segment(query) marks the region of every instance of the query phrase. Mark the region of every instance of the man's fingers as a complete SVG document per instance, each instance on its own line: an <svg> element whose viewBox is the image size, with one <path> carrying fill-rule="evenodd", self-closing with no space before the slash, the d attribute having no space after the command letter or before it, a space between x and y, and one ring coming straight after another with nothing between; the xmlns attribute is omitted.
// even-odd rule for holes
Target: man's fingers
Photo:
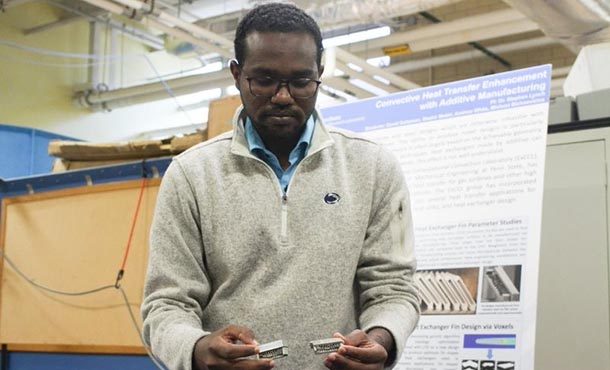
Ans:
<svg viewBox="0 0 610 370"><path fill-rule="evenodd" d="M368 341L369 339L367 335L364 331L358 329L353 331L347 335L343 337L345 344L351 345L357 347Z"/></svg>
<svg viewBox="0 0 610 370"><path fill-rule="evenodd" d="M354 359L362 363L371 364L384 363L387 358L387 354L385 350L381 346L367 347L356 347L348 345L343 345L337 352L342 356Z"/></svg>
<svg viewBox="0 0 610 370"><path fill-rule="evenodd" d="M338 332L335 332L333 335L333 337L339 339L343 340L343 341L345 344L347 340L345 336Z"/></svg>
<svg viewBox="0 0 610 370"><path fill-rule="evenodd" d="M269 370L273 368L275 364L273 360L266 359L262 360L243 359L239 359L232 362L232 369L237 370Z"/></svg>
<svg viewBox="0 0 610 370"><path fill-rule="evenodd" d="M254 355L258 353L258 346L250 344L234 344L229 342L219 341L218 342L210 343L210 351L219 357L230 361L233 360Z"/></svg>
<svg viewBox="0 0 610 370"><path fill-rule="evenodd" d="M214 334L210 337L207 345L208 351L216 357L225 360L232 361L237 359L254 355L258 353L258 344L253 338L253 334L250 329L243 327L234 325L230 325Z"/></svg>
<svg viewBox="0 0 610 370"><path fill-rule="evenodd" d="M237 340L242 342L242 343L246 344L259 345L254 339L254 335L252 331L246 327L234 325L231 325L223 329L223 336L233 341Z"/></svg>
<svg viewBox="0 0 610 370"><path fill-rule="evenodd" d="M378 363L363 363L347 357L341 355L337 353L332 353L334 354L329 355L324 364L328 368L332 370L377 370L380 368Z"/></svg>

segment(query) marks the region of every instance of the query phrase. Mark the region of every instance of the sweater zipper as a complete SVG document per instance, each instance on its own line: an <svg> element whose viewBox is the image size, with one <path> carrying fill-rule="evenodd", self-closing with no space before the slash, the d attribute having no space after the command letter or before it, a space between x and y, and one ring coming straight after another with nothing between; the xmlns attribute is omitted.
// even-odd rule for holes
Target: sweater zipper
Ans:
<svg viewBox="0 0 610 370"><path fill-rule="evenodd" d="M284 245L288 244L289 241L288 236L288 198L287 194L290 188L292 182L300 166L313 155L322 150L324 148L318 148L318 149L307 154L296 167L292 177L287 187L286 191L280 188L282 195L281 214L280 237L280 243Z"/></svg>
<svg viewBox="0 0 610 370"><path fill-rule="evenodd" d="M291 183L294 178L294 174L296 174L298 167L300 167L304 161L324 148L324 146L312 152L308 153L298 165L288 186L286 191L283 190L277 179L275 174L268 164L259 158L253 155L249 156L263 164L276 180L276 185L280 188L281 200L280 229L280 244L287 245L289 240L288 237L288 200L287 193Z"/></svg>
<svg viewBox="0 0 610 370"><path fill-rule="evenodd" d="M280 184L275 173L269 166L269 165L262 160L252 155L250 157L259 162L270 172L275 183L279 190L281 198L280 225L280 244L288 244L288 200L286 192L282 189Z"/></svg>
<svg viewBox="0 0 610 370"><path fill-rule="evenodd" d="M288 199L286 194L284 193L282 197L281 216L280 244L287 244L288 242Z"/></svg>

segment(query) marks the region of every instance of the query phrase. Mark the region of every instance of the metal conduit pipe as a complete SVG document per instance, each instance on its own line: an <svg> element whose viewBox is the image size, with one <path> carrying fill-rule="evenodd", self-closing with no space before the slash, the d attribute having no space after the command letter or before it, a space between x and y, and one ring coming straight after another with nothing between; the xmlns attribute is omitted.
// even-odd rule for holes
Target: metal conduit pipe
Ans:
<svg viewBox="0 0 610 370"><path fill-rule="evenodd" d="M213 32L183 20L159 9L154 7L154 2L149 4L138 0L113 0L116 2L140 11L144 17L154 18L159 21L162 21L204 38L225 48L230 48L234 45L231 41Z"/></svg>
<svg viewBox="0 0 610 370"><path fill-rule="evenodd" d="M413 0L407 1L385 0L338 0L330 1L318 0L314 1L308 0L296 0L295 3L304 9L317 20L321 27L326 28L326 27L335 28L353 24L372 23L395 17L414 14L458 2L463 0Z"/></svg>
<svg viewBox="0 0 610 370"><path fill-rule="evenodd" d="M504 0L509 4L520 11L538 24L540 28L545 34L562 42L576 53L582 46L597 43L610 41L610 3L606 0L572 0L568 1L546 0L533 1L527 0Z"/></svg>
<svg viewBox="0 0 610 370"><path fill-rule="evenodd" d="M109 0L82 0L88 3L118 15L125 16L131 16L134 10L130 10L130 6L134 9L140 11L140 17L139 22L162 31L185 41L193 43L203 48L212 52L216 52L224 56L231 55L232 42L223 37L201 27L187 22L168 14L152 8L151 6L135 0L120 0L120 4ZM194 37L199 36L204 38Z"/></svg>
<svg viewBox="0 0 610 370"><path fill-rule="evenodd" d="M87 90L76 92L73 97L73 102L76 106L96 110L106 110L112 100L114 107L119 107L117 101L123 100L128 101L133 101L137 97L155 97L151 100L145 100L139 99L138 102L152 101L167 98L171 96L167 90L168 87L175 95L185 94L184 91L195 92L221 86L229 86L233 81L229 73L225 70L215 72L206 74L177 78L165 81L166 87L162 82L157 82L114 90L106 91ZM129 104L123 104L119 106L126 106Z"/></svg>
<svg viewBox="0 0 610 370"><path fill-rule="evenodd" d="M140 95L119 99L106 101L102 103L91 105L90 110L95 111L111 111L115 109L131 106L138 104L146 103L170 98L168 91L158 91L152 93ZM203 85L195 86L196 85L181 87L171 91L176 95L174 96L190 94L217 87L222 83L218 82L212 83L202 86ZM227 86L231 83L232 79L227 79L225 86Z"/></svg>

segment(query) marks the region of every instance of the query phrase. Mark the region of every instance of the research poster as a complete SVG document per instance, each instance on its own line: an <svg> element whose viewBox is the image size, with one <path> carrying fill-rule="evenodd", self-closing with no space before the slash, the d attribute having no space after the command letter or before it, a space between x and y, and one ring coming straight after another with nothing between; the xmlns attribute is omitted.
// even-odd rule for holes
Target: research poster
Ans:
<svg viewBox="0 0 610 370"><path fill-rule="evenodd" d="M358 132L388 147L396 156L402 165L410 190L418 267L415 278L421 297L422 316L416 330L409 340L397 370L534 370L534 353L538 271L546 139L551 69L549 65L530 68L429 87L323 109L322 114L327 124Z"/></svg>

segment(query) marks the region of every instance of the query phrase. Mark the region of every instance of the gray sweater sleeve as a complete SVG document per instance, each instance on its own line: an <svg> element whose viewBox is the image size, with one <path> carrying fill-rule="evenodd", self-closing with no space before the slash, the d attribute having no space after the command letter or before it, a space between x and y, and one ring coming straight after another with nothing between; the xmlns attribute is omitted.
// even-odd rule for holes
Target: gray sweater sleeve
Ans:
<svg viewBox="0 0 610 370"><path fill-rule="evenodd" d="M397 161L391 154L380 148L376 171L376 183L372 209L364 246L361 253L357 274L357 281L360 293L360 303L362 310L360 316L360 326L365 332L375 327L386 328L393 336L396 347L396 356L390 367L394 366L400 359L408 337L415 327L419 318L419 306L416 288L414 284L413 275L416 267L413 246L413 228L411 216L409 195L404 176Z"/></svg>
<svg viewBox="0 0 610 370"><path fill-rule="evenodd" d="M158 195L155 214L151 229L149 262L144 290L144 298L142 306L143 328L143 336L146 342L151 345L152 352L171 370L191 370L192 352L196 341L207 334L202 328L201 315L210 294L210 284L204 268L202 236L198 224L199 214L192 188L178 162L175 159L166 172Z"/></svg>

